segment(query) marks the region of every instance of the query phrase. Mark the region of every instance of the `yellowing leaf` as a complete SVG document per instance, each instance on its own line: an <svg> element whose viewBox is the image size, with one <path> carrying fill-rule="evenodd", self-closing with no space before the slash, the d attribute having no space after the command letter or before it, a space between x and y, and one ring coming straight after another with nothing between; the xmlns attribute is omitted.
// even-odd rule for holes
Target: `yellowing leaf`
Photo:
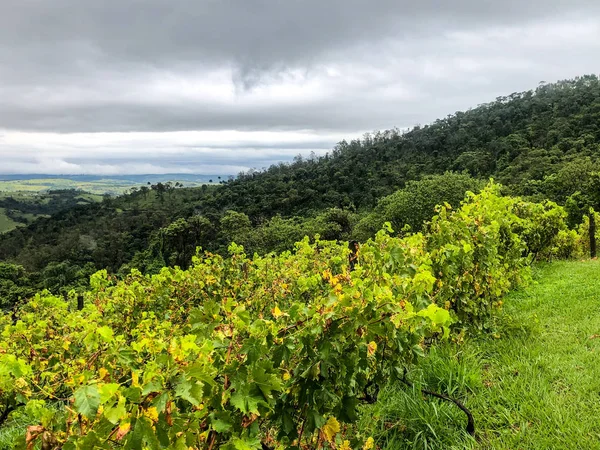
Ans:
<svg viewBox="0 0 600 450"><path fill-rule="evenodd" d="M352 446L351 448L350 443L348 440L344 440L340 447L339 446L339 450L352 450Z"/></svg>
<svg viewBox="0 0 600 450"><path fill-rule="evenodd" d="M275 306L271 311L273 316L277 319L281 316L283 315L282 311L280 310L278 306Z"/></svg>
<svg viewBox="0 0 600 450"><path fill-rule="evenodd" d="M132 386L135 387L139 387L139 376L137 372L133 371L132 372Z"/></svg>
<svg viewBox="0 0 600 450"><path fill-rule="evenodd" d="M152 406L153 407L150 407L144 411L144 416L148 417L152 422L157 422L158 420L158 413L157 408Z"/></svg>
<svg viewBox="0 0 600 450"><path fill-rule="evenodd" d="M72 341L66 340L65 340L62 345L62 348L65 350L69 350L71 342Z"/></svg>
<svg viewBox="0 0 600 450"><path fill-rule="evenodd" d="M131 427L131 423L127 421L128 422L124 422L120 425L116 434L116 440L121 440L129 431Z"/></svg>
<svg viewBox="0 0 600 450"><path fill-rule="evenodd" d="M330 417L326 423L321 429L321 430L328 442L332 442L336 435L341 429L339 423L335 417Z"/></svg>
<svg viewBox="0 0 600 450"><path fill-rule="evenodd" d="M99 377L101 380L105 378L109 371L102 367L102 368L99 369Z"/></svg>
<svg viewBox="0 0 600 450"><path fill-rule="evenodd" d="M377 345L376 342L372 341L368 344L367 349L368 356L373 356L375 353L377 349Z"/></svg>

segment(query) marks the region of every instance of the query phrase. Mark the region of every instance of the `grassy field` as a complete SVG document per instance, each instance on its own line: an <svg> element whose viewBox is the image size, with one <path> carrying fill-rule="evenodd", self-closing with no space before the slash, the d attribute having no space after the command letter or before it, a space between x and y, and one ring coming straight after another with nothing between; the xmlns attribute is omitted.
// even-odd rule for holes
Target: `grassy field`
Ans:
<svg viewBox="0 0 600 450"><path fill-rule="evenodd" d="M91 180L84 180L64 178L33 178L31 179L9 180L0 180L0 193L36 193L50 190L67 189L77 189L94 194L100 194L119 195L131 188L147 184L137 179L128 180L124 179L102 178ZM183 182L185 186L189 187L200 186L203 184L215 184L213 183L187 180ZM174 178L173 182L178 181Z"/></svg>
<svg viewBox="0 0 600 450"><path fill-rule="evenodd" d="M83 182L67 179L51 178L47 179L13 180L6 181L0 180L0 192L9 193L35 193L49 190L66 189L78 189L97 194L103 194L118 195L123 193L134 185L132 183L109 179L103 180Z"/></svg>
<svg viewBox="0 0 600 450"><path fill-rule="evenodd" d="M0 233L14 229L18 224L11 219L6 214L5 208L0 208Z"/></svg>
<svg viewBox="0 0 600 450"><path fill-rule="evenodd" d="M365 409L359 428L362 434L377 437L382 449L600 449L600 302L599 261L583 262L558 262L538 268L536 284L506 297L504 314L498 320L497 337L470 340L460 345L452 344L443 345L433 351L419 370L408 375L423 387L459 398L473 412L476 428L475 440L465 433L466 416L452 404L422 396L418 389L411 389L400 383L392 383L380 396L378 403Z"/></svg>

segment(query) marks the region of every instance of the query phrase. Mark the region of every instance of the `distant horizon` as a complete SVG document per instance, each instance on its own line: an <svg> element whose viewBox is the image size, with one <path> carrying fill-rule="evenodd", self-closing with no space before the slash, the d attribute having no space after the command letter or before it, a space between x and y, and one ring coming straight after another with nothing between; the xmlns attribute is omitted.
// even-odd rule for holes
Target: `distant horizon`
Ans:
<svg viewBox="0 0 600 450"><path fill-rule="evenodd" d="M193 173L183 172L166 172L164 173L131 173L109 174L77 173L78 174L58 173L0 173L0 178L5 177L17 177L21 176L32 177L49 177L53 178L62 177L68 178L77 177L113 177L117 178L130 177L157 177L172 176L195 177L219 177L223 178L238 175L228 174Z"/></svg>
<svg viewBox="0 0 600 450"><path fill-rule="evenodd" d="M113 181L119 183L142 185L149 183L154 184L160 182L177 182L197 184L212 183L216 183L236 178L236 175L213 174L168 173L160 174L120 174L108 175L104 174L100 175L92 174L28 174L0 174L0 183L29 182L34 182L37 180L65 180L74 183L96 183L104 181Z"/></svg>
<svg viewBox="0 0 600 450"><path fill-rule="evenodd" d="M108 174L79 173L70 174L68 173L30 173L26 172L18 173L0 173L0 176L49 176L53 177L62 176L72 177L77 176L92 176L96 177L103 176L114 176L118 177L129 176L159 176L174 175L197 176L228 176L229 174L192 173L190 172L172 172L150 173L130 173Z"/></svg>

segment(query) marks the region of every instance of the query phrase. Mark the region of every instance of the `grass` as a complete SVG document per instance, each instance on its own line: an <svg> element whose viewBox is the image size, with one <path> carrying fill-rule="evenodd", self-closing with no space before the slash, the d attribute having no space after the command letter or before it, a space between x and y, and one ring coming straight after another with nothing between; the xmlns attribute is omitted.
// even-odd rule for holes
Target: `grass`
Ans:
<svg viewBox="0 0 600 450"><path fill-rule="evenodd" d="M131 181L119 179L113 179L109 178L86 181L77 180L66 178L34 178L36 179L13 180L0 180L0 191L6 193L27 194L31 194L58 189L79 189L86 192L98 195L106 194L115 195L123 194L127 190L133 187L138 187L144 183L135 180ZM212 184L195 181L184 181L184 184L189 187L205 184Z"/></svg>
<svg viewBox="0 0 600 450"><path fill-rule="evenodd" d="M33 422L23 418L10 419L0 430L0 450L7 450L14 449L18 441L22 439L25 433L27 426L36 424Z"/></svg>
<svg viewBox="0 0 600 450"><path fill-rule="evenodd" d="M4 208L0 208L0 233L11 230L18 226L19 225L6 215L5 210Z"/></svg>
<svg viewBox="0 0 600 450"><path fill-rule="evenodd" d="M410 374L411 379L431 390L447 393L462 400L475 416L476 439L465 434L466 416L450 403L423 397L418 389L410 389L399 383L392 383L383 391L377 404L365 409L359 428L362 435L373 435L382 449L600 449L600 286L597 275L600 271L600 261L558 262L540 267L536 283L521 291L514 292L505 299L505 311L498 321L499 337L473 339L459 345L449 343L434 349L419 368Z"/></svg>

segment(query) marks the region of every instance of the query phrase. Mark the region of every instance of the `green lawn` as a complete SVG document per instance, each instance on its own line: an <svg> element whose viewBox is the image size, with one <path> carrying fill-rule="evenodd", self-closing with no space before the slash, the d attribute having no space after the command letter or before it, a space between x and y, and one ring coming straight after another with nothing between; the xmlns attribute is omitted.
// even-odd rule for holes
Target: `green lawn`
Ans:
<svg viewBox="0 0 600 450"><path fill-rule="evenodd" d="M446 392L462 400L475 416L476 438L472 439L463 430L467 419L454 405L422 396L418 391L393 383L381 395L378 403L366 409L359 427L361 434L379 438L379 444L386 449L418 448L457 449L600 449L600 277L600 262L557 262L537 269L536 282L524 290L512 293L505 300L505 311L498 321L498 339L493 337L470 340L462 344L446 344L434 350L419 370L409 376L432 390Z"/></svg>

